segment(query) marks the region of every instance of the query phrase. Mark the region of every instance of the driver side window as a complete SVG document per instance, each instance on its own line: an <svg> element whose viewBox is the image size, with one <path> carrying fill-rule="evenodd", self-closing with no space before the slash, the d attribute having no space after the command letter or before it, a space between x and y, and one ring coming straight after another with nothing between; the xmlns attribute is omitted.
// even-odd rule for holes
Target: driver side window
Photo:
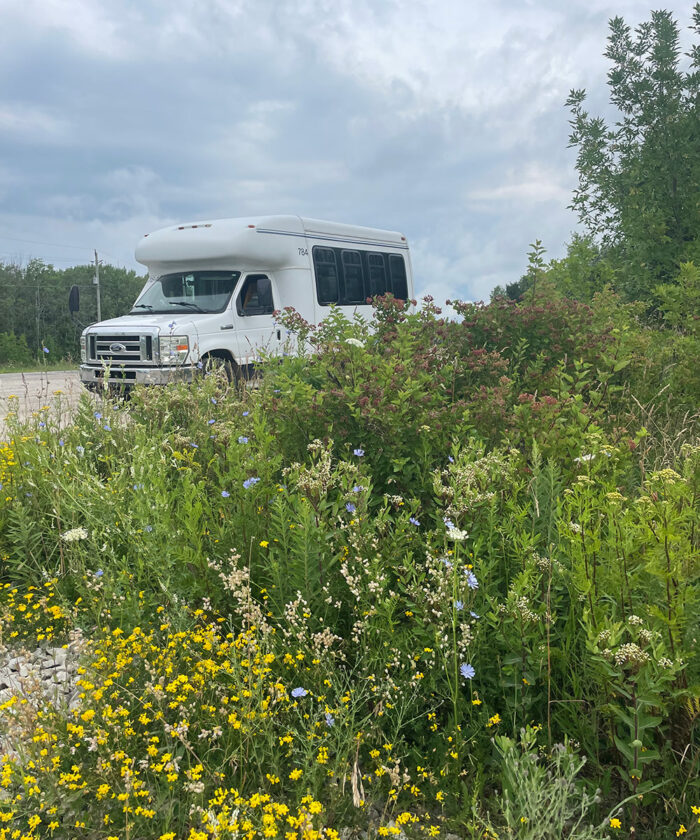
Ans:
<svg viewBox="0 0 700 840"><path fill-rule="evenodd" d="M245 316L271 314L274 310L271 280L264 274L252 274L247 276L237 297L236 304L236 309L239 316Z"/></svg>

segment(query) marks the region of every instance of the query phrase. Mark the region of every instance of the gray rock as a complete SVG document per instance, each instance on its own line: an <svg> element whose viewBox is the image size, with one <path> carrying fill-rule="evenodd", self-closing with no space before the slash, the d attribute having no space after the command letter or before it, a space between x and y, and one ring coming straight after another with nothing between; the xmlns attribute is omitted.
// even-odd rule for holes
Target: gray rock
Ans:
<svg viewBox="0 0 700 840"><path fill-rule="evenodd" d="M55 648L51 650L52 657L58 665L65 665L67 658L67 650L63 648Z"/></svg>
<svg viewBox="0 0 700 840"><path fill-rule="evenodd" d="M79 703L78 693L75 684L80 644L76 639L68 648L56 647L47 649L38 648L30 652L10 651L10 658L0 671L0 702L5 702L14 695L22 696L32 702L41 702L42 698L57 706L75 705Z"/></svg>
<svg viewBox="0 0 700 840"><path fill-rule="evenodd" d="M9 693L9 697L14 694L22 693L22 684L17 673L13 675L6 675L6 679L4 681L6 688L5 690Z"/></svg>

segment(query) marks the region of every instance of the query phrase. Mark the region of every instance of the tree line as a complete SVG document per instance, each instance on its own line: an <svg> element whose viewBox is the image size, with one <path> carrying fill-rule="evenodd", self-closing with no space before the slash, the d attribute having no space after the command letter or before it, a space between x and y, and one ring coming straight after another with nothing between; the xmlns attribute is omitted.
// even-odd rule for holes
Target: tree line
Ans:
<svg viewBox="0 0 700 840"><path fill-rule="evenodd" d="M93 283L94 265L82 265L60 270L36 258L24 266L0 263L0 292L3 302L0 312L0 365L17 366L30 365L47 353L50 359L77 359L79 355L79 338L83 328L97 319L96 289ZM145 281L144 277L125 269L107 265L100 267L101 314L103 319L114 317L128 311ZM74 284L80 288L80 312L73 318L68 309L69 291Z"/></svg>

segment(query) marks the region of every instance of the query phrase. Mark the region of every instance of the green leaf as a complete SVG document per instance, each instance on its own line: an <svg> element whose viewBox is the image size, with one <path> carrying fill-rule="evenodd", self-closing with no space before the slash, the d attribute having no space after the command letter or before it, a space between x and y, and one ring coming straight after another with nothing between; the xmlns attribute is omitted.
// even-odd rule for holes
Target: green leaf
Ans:
<svg viewBox="0 0 700 840"><path fill-rule="evenodd" d="M614 737L615 744L622 755L631 763L634 761L634 755L633 751L627 742L621 738L616 735Z"/></svg>

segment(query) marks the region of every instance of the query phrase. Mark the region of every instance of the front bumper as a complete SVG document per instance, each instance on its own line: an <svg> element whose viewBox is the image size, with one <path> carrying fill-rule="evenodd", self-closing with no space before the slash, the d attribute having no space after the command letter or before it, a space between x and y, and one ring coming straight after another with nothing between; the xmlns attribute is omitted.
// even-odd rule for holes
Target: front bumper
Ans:
<svg viewBox="0 0 700 840"><path fill-rule="evenodd" d="M164 385L174 382L192 382L198 369L190 365L154 367L131 367L119 366L109 367L80 364L80 379L86 387L94 389L103 386Z"/></svg>

